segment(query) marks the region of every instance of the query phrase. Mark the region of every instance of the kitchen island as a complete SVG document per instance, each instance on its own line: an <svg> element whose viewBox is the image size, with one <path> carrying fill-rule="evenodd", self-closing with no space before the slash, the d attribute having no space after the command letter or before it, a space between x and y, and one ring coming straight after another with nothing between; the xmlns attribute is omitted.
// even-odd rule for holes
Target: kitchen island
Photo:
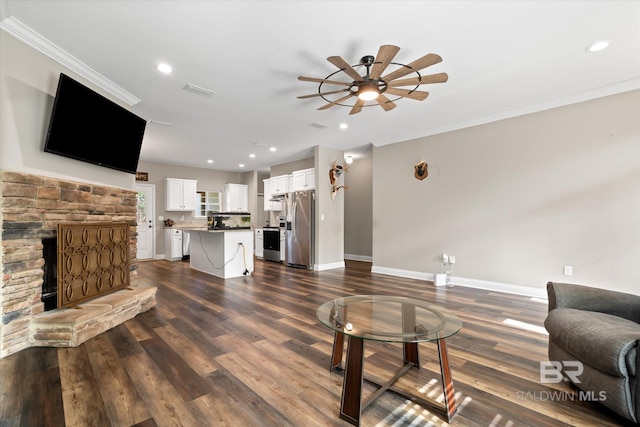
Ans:
<svg viewBox="0 0 640 427"><path fill-rule="evenodd" d="M253 229L239 229L237 230L184 230L190 233L190 268L222 278L232 278L250 274L254 268L254 262L253 255L254 251L253 236Z"/></svg>

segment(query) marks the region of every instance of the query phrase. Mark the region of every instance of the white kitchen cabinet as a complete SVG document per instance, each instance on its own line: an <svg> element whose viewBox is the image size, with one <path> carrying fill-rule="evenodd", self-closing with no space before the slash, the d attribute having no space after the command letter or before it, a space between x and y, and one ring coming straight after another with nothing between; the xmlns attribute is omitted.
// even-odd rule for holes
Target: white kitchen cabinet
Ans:
<svg viewBox="0 0 640 427"><path fill-rule="evenodd" d="M244 184L237 184L229 183L224 185L224 201L223 210L226 212L249 212L248 203L248 186Z"/></svg>
<svg viewBox="0 0 640 427"><path fill-rule="evenodd" d="M302 191L311 190L315 188L315 169L313 168L302 170L292 172L292 186L290 191Z"/></svg>
<svg viewBox="0 0 640 427"><path fill-rule="evenodd" d="M282 176L270 177L271 186L271 190L272 194L276 194L277 195L281 194L285 194L289 192L289 175L280 175Z"/></svg>
<svg viewBox="0 0 640 427"><path fill-rule="evenodd" d="M165 259L172 261L182 260L183 251L182 242L182 230L178 229L166 228L165 231Z"/></svg>
<svg viewBox="0 0 640 427"><path fill-rule="evenodd" d="M272 183L271 179L263 179L264 187L263 193L264 195L264 211L282 211L282 202L278 201L273 201L271 200L274 194L272 191Z"/></svg>
<svg viewBox="0 0 640 427"><path fill-rule="evenodd" d="M173 178L166 178L166 211L195 211L195 202L197 182L198 181Z"/></svg>
<svg viewBox="0 0 640 427"><path fill-rule="evenodd" d="M263 231L260 227L260 229L255 229L255 256L262 259L264 256Z"/></svg>

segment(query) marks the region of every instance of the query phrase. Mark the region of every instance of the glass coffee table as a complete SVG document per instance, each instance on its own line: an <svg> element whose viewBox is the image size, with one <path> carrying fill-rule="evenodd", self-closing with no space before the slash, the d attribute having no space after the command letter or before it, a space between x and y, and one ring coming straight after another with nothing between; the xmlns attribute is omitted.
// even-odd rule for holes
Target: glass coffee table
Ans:
<svg viewBox="0 0 640 427"><path fill-rule="evenodd" d="M455 315L444 309L424 301L406 297L373 295L360 295L334 299L323 304L317 309L317 319L335 332L330 369L341 369L345 336L348 337L347 352L339 417L355 425L359 425L361 413L368 405L385 391L389 390L428 408L434 410L449 422L457 410L445 339L457 333L461 329L462 323ZM436 402L394 388L393 384L405 373L413 367L419 368L418 343L433 341L437 342L444 399L444 406ZM364 344L365 340L403 343L404 366L387 382L383 384L364 378ZM362 404L362 389L363 379L380 387Z"/></svg>

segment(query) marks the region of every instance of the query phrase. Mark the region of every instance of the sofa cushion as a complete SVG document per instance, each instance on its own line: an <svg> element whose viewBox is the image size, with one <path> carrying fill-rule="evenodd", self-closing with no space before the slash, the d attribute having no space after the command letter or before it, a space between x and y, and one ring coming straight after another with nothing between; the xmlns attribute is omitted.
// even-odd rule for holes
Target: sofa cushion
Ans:
<svg viewBox="0 0 640 427"><path fill-rule="evenodd" d="M607 374L620 377L635 376L640 338L640 324L626 319L604 313L565 308L551 310L545 321L545 326L552 340L577 360Z"/></svg>

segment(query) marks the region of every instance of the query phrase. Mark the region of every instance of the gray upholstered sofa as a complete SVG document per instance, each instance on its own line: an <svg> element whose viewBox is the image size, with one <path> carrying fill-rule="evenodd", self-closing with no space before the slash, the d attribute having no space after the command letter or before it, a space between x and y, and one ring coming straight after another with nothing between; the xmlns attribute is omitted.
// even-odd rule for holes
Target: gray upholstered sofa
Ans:
<svg viewBox="0 0 640 427"><path fill-rule="evenodd" d="M545 327L549 333L549 346L548 351L550 361L578 361L582 363L584 370L575 384L581 390L591 392L594 397L603 396L600 402L623 417L636 423L640 421L640 296L572 284L549 282L547 288L549 303L549 312L545 321ZM567 377L571 378L571 371L566 369Z"/></svg>

